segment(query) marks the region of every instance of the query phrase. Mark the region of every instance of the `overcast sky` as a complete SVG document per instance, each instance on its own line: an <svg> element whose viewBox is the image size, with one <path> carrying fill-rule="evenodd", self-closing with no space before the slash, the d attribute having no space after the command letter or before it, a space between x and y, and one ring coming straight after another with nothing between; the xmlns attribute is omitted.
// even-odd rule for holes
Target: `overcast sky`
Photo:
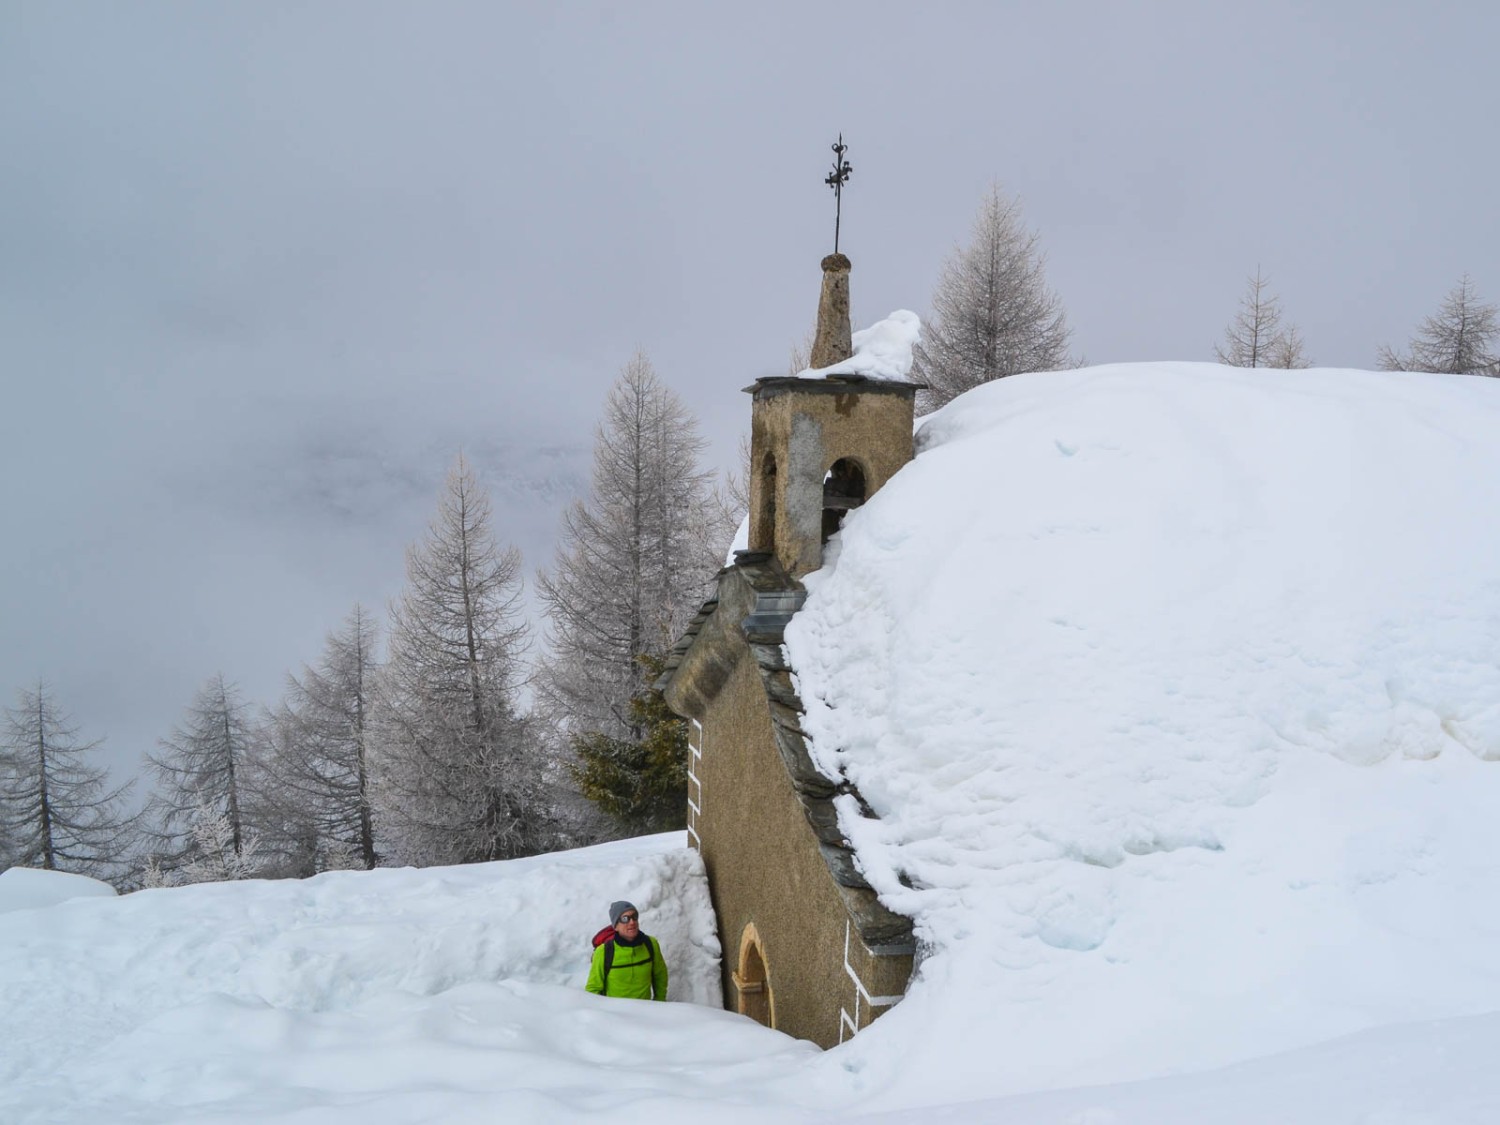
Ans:
<svg viewBox="0 0 1500 1125"><path fill-rule="evenodd" d="M699 416L716 462L732 461L754 377L780 373L815 314L820 257L832 248L831 142L842 129L855 171L845 199L842 248L852 257L856 328L903 306L925 313L935 279L993 181L1021 197L1074 330L1074 351L1090 360L1207 359L1258 264L1319 364L1370 367L1381 342L1400 346L1466 270L1486 300L1500 298L1500 228L1495 205L1500 7L1488 3L790 4L369 3L0 3L0 696L45 676L80 726L128 766L168 731L201 683L220 670L256 701L274 701L284 672L310 660L356 599L381 610L402 584L403 550L429 519L444 473L462 446L494 489L498 527L536 567L549 561L560 510L585 485L591 433L605 390L638 346Z"/></svg>

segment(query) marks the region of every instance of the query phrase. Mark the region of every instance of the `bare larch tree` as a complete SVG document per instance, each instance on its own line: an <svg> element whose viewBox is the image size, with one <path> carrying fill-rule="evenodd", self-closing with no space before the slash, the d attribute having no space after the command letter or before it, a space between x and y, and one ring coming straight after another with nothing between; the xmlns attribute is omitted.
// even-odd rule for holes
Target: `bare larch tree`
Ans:
<svg viewBox="0 0 1500 1125"><path fill-rule="evenodd" d="M1495 351L1495 342L1500 329L1497 325L1497 306L1480 301L1471 278L1466 274L1447 296L1436 314L1425 318L1405 354L1397 353L1384 344L1380 347L1377 361L1380 369L1462 374L1500 375L1500 360Z"/></svg>
<svg viewBox="0 0 1500 1125"><path fill-rule="evenodd" d="M100 740L83 742L47 687L39 682L35 690L19 691L16 706L5 709L0 731L0 838L8 843L4 859L13 865L63 871L103 878L121 875L135 840L133 819L122 807L132 783L110 789L107 770L86 760L102 744Z"/></svg>
<svg viewBox="0 0 1500 1125"><path fill-rule="evenodd" d="M262 767L255 789L263 853L277 856L292 874L308 874L334 867L375 867L378 861L370 793L369 740L377 667L377 626L363 606L355 605L340 628L327 635L322 659L316 667L306 665L299 675L288 675L284 698L267 716Z"/></svg>
<svg viewBox="0 0 1500 1125"><path fill-rule="evenodd" d="M1069 365L1068 346L1070 334L1060 300L1045 284L1045 257L1039 249L1039 235L1023 226L1019 200L1006 197L996 185L981 205L968 246L957 249L944 266L932 302L932 313L924 323L921 342L914 351L913 379L928 385L918 396L919 410L929 412L979 384L1021 372L1055 369Z"/></svg>
<svg viewBox="0 0 1500 1125"><path fill-rule="evenodd" d="M1310 365L1304 354L1304 347L1300 330L1295 325L1282 328L1279 297L1269 291L1269 282L1258 266L1256 275L1247 279L1247 287L1238 312L1226 329L1223 344L1215 346L1215 353L1220 363L1231 366L1249 368L1305 368Z"/></svg>
<svg viewBox="0 0 1500 1125"><path fill-rule="evenodd" d="M250 838L246 784L256 733L250 721L249 709L234 686L218 673L201 688L170 736L159 741L159 753L145 757L157 783L147 811L158 860L169 870L193 862L203 821L222 818L228 828L230 849L236 857L244 853Z"/></svg>
<svg viewBox="0 0 1500 1125"><path fill-rule="evenodd" d="M553 568L538 577L538 587L550 624L550 652L538 678L538 697L550 717L572 735L600 732L610 737L640 737L629 703L645 684L641 656L663 656L701 603L719 566L732 528L725 525L725 505L714 501L712 475L698 465L704 445L694 419L676 394L661 383L644 353L631 358L608 394L603 419L596 430L591 492L566 512Z"/></svg>
<svg viewBox="0 0 1500 1125"><path fill-rule="evenodd" d="M499 548L493 532L490 501L462 456L449 474L437 515L422 540L407 550L407 584L391 612L388 661L382 676L374 752L374 813L380 838L401 861L423 865L492 860L530 854L543 845L549 813L539 798L525 721L516 708L516 692L528 633L521 612L521 558L516 548Z"/></svg>

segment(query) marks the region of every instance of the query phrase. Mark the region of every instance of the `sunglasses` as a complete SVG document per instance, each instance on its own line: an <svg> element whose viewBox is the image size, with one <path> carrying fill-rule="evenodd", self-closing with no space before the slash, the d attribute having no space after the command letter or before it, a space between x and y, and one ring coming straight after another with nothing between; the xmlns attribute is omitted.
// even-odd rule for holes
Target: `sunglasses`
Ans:
<svg viewBox="0 0 1500 1125"><path fill-rule="evenodd" d="M627 923L638 922L639 919L638 914L630 913L625 913L619 916L619 923Z"/></svg>

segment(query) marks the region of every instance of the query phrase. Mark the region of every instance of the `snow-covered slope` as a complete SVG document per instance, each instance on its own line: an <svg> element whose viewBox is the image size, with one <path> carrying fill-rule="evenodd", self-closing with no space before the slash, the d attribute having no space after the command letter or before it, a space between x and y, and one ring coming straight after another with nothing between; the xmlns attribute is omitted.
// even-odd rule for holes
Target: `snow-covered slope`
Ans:
<svg viewBox="0 0 1500 1125"><path fill-rule="evenodd" d="M873 1113L857 1119L864 1125L1441 1125L1491 1125L1500 1120L1500 1078L1493 1063L1493 1045L1500 1034L1500 1015L1387 1026L1295 1051L1252 1060L1216 1070L1107 1086L1090 1086L956 1103L934 1102L918 1108ZM980 1066L980 1050L971 1050L971 1062Z"/></svg>
<svg viewBox="0 0 1500 1125"><path fill-rule="evenodd" d="M629 1056L630 1023L582 992L594 933L606 921L609 902L626 897L642 908L644 928L659 939L671 967L672 1013L656 1014L659 1029L684 1020L696 1027L719 998L718 945L701 862L677 833L526 860L461 867L328 873L309 880L205 884L0 913L0 1121L152 1122L199 1119L192 1107L219 1103L258 1106L267 1121L298 1106L366 1103L411 1091L410 1111L422 1108L421 1089L525 1089L528 1070L541 1084L566 1089L569 1069ZM745 1048L706 1043L696 1059L801 1052L790 1041L755 1028L770 1044ZM47 880L76 895L71 877L26 871L28 888ZM730 1017L720 1012L714 1026L740 1045Z"/></svg>
<svg viewBox="0 0 1500 1125"><path fill-rule="evenodd" d="M931 952L908 999L855 1043L849 1054L898 1075L893 1099L921 1100L935 1078L960 1096L1139 1078L1230 1062L1391 1023L1500 1009L1500 864L1493 831L1500 779L1500 380L1348 371L1245 372L1198 364L1152 364L1020 376L982 387L953 402L920 429L917 458L851 519L788 634L818 761L853 778L881 820L841 810L869 878L890 905L913 915ZM939 1029L985 1029L993 1063L977 1071Z"/></svg>
<svg viewBox="0 0 1500 1125"><path fill-rule="evenodd" d="M847 820L873 883L917 920L928 954L906 1000L847 1045L825 1054L717 1009L718 953L701 863L676 834L504 864L327 875L303 882L226 884L96 898L32 872L0 885L0 1121L30 1125L215 1122L344 1125L581 1121L616 1115L667 1123L871 1119L902 1125L977 1121L1021 1125L1482 1125L1499 1120L1500 856L1493 831L1500 779L1500 380L1335 371L1245 372L1173 363L1015 377L959 398L923 426L917 459L849 520L789 635L820 759L857 780L881 821ZM603 1000L581 992L590 936L615 897L634 900L671 958L675 1005Z"/></svg>

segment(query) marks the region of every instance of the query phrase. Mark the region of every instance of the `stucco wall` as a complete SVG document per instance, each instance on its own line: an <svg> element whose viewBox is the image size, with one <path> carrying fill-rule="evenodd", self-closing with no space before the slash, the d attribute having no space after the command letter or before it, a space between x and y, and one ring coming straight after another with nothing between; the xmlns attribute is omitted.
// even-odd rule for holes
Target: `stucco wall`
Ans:
<svg viewBox="0 0 1500 1125"><path fill-rule="evenodd" d="M701 724L701 757L694 759L699 809L694 819L710 881L723 949L726 1005L734 1009L736 996L732 981L746 925L756 925L770 983L775 1027L828 1048L841 1040L841 1010L861 1027L883 1008L871 1006L845 968L846 936L853 964L867 976L866 990L878 998L883 987L899 992L910 966L909 958L871 958L848 928L849 915L774 745L767 699L747 646Z"/></svg>
<svg viewBox="0 0 1500 1125"><path fill-rule="evenodd" d="M867 496L872 495L913 457L913 389L912 385L866 383L844 386L835 381L777 379L763 380L753 388L750 546L754 549L773 551L788 574L799 578L821 566L822 488L825 472L842 457L856 461L864 472ZM766 474L766 454L778 457L774 479Z"/></svg>

